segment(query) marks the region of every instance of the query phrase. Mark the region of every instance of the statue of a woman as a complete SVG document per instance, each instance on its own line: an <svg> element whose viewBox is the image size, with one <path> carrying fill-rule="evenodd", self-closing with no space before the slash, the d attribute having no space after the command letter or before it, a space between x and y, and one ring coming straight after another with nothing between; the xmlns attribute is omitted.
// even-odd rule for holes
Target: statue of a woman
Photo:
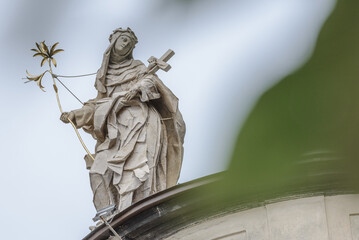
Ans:
<svg viewBox="0 0 359 240"><path fill-rule="evenodd" d="M156 74L149 74L146 67L140 60L134 60L132 54L137 38L131 29L119 29L114 30L109 39L110 44L104 54L103 63L97 74L95 86L98 91L97 97L85 103L81 109L63 113L60 118L63 122L68 123L67 116L71 119L78 128L82 128L93 136L97 141L95 149L94 160L87 165L90 170L90 181L94 196L93 201L97 211L115 203L120 211L128 207L133 203L154 193L175 185L178 179L182 162L183 152L183 141L185 133L185 124L178 109L178 100L174 95L161 81ZM91 159L87 156L87 162Z"/></svg>

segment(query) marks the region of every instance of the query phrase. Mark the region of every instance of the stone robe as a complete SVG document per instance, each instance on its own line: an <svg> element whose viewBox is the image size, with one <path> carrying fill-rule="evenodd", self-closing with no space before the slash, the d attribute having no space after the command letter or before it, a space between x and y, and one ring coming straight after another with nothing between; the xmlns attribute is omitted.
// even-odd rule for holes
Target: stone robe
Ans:
<svg viewBox="0 0 359 240"><path fill-rule="evenodd" d="M94 195L94 203L97 210L115 203L120 211L129 206L133 203L154 193L175 185L178 179L183 155L183 140L185 132L185 125L178 109L178 100L173 94L159 79L155 74L145 75L146 67L141 61L131 59L120 64L108 62L100 70L107 69L106 73L96 79L96 86L99 91L98 97L85 103L84 108L72 111L75 115L75 125L82 128L97 140L96 148L95 161L89 164L91 185ZM122 99L130 89L136 89L139 93L131 100L126 102Z"/></svg>

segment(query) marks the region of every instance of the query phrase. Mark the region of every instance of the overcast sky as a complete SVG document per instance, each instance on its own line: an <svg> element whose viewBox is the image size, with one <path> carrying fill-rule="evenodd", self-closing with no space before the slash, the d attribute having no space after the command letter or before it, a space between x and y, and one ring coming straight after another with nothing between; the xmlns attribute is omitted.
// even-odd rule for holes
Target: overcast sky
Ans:
<svg viewBox="0 0 359 240"><path fill-rule="evenodd" d="M50 45L58 41L65 51L57 55L58 67L53 71L64 76L97 72L102 60L102 55L108 44L108 35L117 27L132 27L140 41L134 51L134 57L146 63L150 56L160 57L169 47L177 53L170 61L172 68L168 73L160 72L159 76L180 100L180 109L187 125L184 160L180 179L181 183L226 169L233 142L247 114L261 93L300 66L311 54L320 28L334 6L334 0L186 0L152 0L148 1L132 0L73 1L35 0L1 0L0 5L1 43L0 66L1 72L0 105L1 109L0 122L2 163L0 179L1 189L1 214L0 227L3 239L80 239L88 233L95 212L88 176L83 158L84 152L71 126L63 124L59 119L60 114L49 76L44 79L45 94L33 83L23 84L26 69L34 75L45 71L40 66L40 58L33 58L30 49L35 47L34 43L45 40ZM95 96L94 77L62 80L83 102ZM59 85L60 98L65 112L82 106ZM96 142L81 130L84 140L91 150Z"/></svg>

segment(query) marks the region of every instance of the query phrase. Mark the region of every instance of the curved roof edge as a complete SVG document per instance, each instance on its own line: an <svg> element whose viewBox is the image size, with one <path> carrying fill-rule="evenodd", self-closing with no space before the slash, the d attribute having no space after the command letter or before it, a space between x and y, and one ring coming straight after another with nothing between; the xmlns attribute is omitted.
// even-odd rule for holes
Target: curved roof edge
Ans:
<svg viewBox="0 0 359 240"><path fill-rule="evenodd" d="M138 240L153 239L162 239L167 237L192 224L214 217L233 212L249 209L271 203L311 196L326 195L324 196L343 194L358 193L358 191L350 186L342 183L338 184L333 184L333 182L317 182L309 184L305 186L295 186L278 192L274 191L269 195L261 192L255 192L245 195L230 195L222 194L228 190L224 184L226 177L226 171L181 184L150 196L134 204L128 208L114 216L110 224L123 239L134 239ZM107 240L113 234L103 223L86 236L83 240ZM232 183L229 189L236 193L236 183Z"/></svg>
<svg viewBox="0 0 359 240"><path fill-rule="evenodd" d="M162 203L174 198L186 192L197 188L214 182L220 179L223 173L218 173L190 181L182 184L178 184L175 186L154 194L140 201L135 203L123 211L114 216L114 217L110 224L114 229L116 229L128 220L142 212L143 212ZM106 239L110 236L110 232L105 224L102 224L88 234L83 240Z"/></svg>

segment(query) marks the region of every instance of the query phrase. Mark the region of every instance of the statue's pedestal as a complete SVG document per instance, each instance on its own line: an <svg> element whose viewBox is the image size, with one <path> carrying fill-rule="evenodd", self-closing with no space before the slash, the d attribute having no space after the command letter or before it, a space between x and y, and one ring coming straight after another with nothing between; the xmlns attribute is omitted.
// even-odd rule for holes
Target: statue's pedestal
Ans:
<svg viewBox="0 0 359 240"><path fill-rule="evenodd" d="M218 193L209 190L219 182L223 174L218 174L193 181L185 184L181 184L149 197L137 203L115 216L110 224L123 239L137 239L142 240L146 239L191 240L228 240L233 239L246 240L252 239L275 240L302 239L311 240L354 240L359 239L359 195L343 187L334 186L330 189L327 185L318 184L290 192L283 192L271 198L264 199L259 196L252 196L241 200L235 199L224 201L218 201ZM101 225L83 239L87 240L114 239L110 231L105 225Z"/></svg>

